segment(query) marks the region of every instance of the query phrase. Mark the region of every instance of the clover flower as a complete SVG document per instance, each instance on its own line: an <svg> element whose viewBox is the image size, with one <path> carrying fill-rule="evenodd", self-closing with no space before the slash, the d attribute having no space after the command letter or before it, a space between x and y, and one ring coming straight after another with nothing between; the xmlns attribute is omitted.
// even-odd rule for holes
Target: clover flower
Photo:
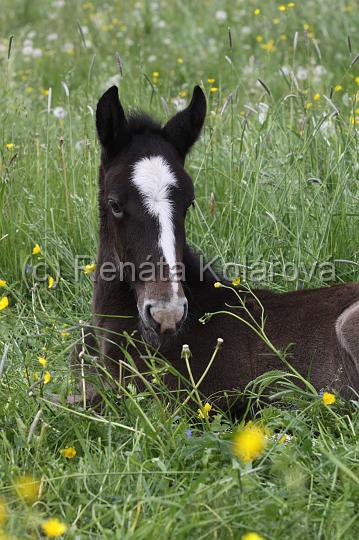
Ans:
<svg viewBox="0 0 359 540"><path fill-rule="evenodd" d="M209 417L209 414L213 407L212 406L210 403L206 402L204 406L196 411L198 412L198 416L200 419L204 419Z"/></svg>

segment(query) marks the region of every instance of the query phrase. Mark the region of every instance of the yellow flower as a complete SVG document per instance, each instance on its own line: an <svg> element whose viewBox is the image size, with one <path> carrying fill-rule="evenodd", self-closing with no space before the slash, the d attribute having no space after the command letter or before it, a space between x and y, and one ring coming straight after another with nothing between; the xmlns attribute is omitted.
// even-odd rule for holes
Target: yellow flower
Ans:
<svg viewBox="0 0 359 540"><path fill-rule="evenodd" d="M308 110L312 107L312 103L310 102L306 102L305 105L305 109Z"/></svg>
<svg viewBox="0 0 359 540"><path fill-rule="evenodd" d="M222 284L219 282L215 282L213 286L215 287L213 288L218 288L222 287Z"/></svg>
<svg viewBox="0 0 359 540"><path fill-rule="evenodd" d="M48 96L49 94L49 90L47 89L40 89L40 93L44 96Z"/></svg>
<svg viewBox="0 0 359 540"><path fill-rule="evenodd" d="M304 23L303 25L303 29L307 31L310 30L310 25L308 23Z"/></svg>
<svg viewBox="0 0 359 540"><path fill-rule="evenodd" d="M322 398L323 403L326 405L331 405L335 403L336 399L334 394L328 392L324 392Z"/></svg>
<svg viewBox="0 0 359 540"><path fill-rule="evenodd" d="M263 38L264 39L262 35L257 35L256 37L256 41L259 43L263 42Z"/></svg>
<svg viewBox="0 0 359 540"><path fill-rule="evenodd" d="M61 451L62 456L68 459L72 459L75 457L77 453L75 448L73 447L67 447L62 450Z"/></svg>
<svg viewBox="0 0 359 540"><path fill-rule="evenodd" d="M257 7L254 11L254 15L256 15L256 16L260 14L261 12L262 11L258 8Z"/></svg>
<svg viewBox="0 0 359 540"><path fill-rule="evenodd" d="M62 535L66 532L67 528L67 526L58 519L56 518L51 518L42 523L41 527L45 535L49 538L54 538Z"/></svg>
<svg viewBox="0 0 359 540"><path fill-rule="evenodd" d="M245 427L234 435L232 443L232 453L244 463L248 463L261 456L265 449L267 444L267 439L265 431L262 427L251 422L249 422Z"/></svg>
<svg viewBox="0 0 359 540"><path fill-rule="evenodd" d="M321 95L320 93L316 93L313 97L314 101L318 101L320 99Z"/></svg>
<svg viewBox="0 0 359 540"><path fill-rule="evenodd" d="M40 244L35 244L35 245L32 250L32 255L35 255L41 253L41 249L39 245Z"/></svg>
<svg viewBox="0 0 359 540"><path fill-rule="evenodd" d="M178 59L177 57L177 63L179 64L183 64L183 60L180 56Z"/></svg>
<svg viewBox="0 0 359 540"><path fill-rule="evenodd" d="M2 526L6 523L8 515L7 505L5 499L2 497L0 497L0 526Z"/></svg>
<svg viewBox="0 0 359 540"><path fill-rule="evenodd" d="M281 34L280 37L280 41L286 41L288 38L286 34Z"/></svg>
<svg viewBox="0 0 359 540"><path fill-rule="evenodd" d="M4 280L0 279L0 287L5 287L7 284L6 280Z"/></svg>
<svg viewBox="0 0 359 540"><path fill-rule="evenodd" d="M286 7L285 5L281 5L278 7L279 11L283 12L286 11Z"/></svg>
<svg viewBox="0 0 359 540"><path fill-rule="evenodd" d="M272 20L273 24L277 25L280 24L280 19L278 18L273 18Z"/></svg>
<svg viewBox="0 0 359 540"><path fill-rule="evenodd" d="M5 147L10 150L11 148L12 150L15 146L15 144L13 143L8 143L4 145L6 146Z"/></svg>
<svg viewBox="0 0 359 540"><path fill-rule="evenodd" d="M241 278L239 277L236 278L232 280L232 285L234 286L238 286L241 282Z"/></svg>
<svg viewBox="0 0 359 540"><path fill-rule="evenodd" d="M9 306L9 301L7 296L5 296L0 299L0 312Z"/></svg>
<svg viewBox="0 0 359 540"><path fill-rule="evenodd" d="M215 79L213 78L208 78L207 81L209 84L213 84L215 81Z"/></svg>
<svg viewBox="0 0 359 540"><path fill-rule="evenodd" d="M249 532L245 534L241 537L241 540L264 540L264 538L262 536L255 532Z"/></svg>
<svg viewBox="0 0 359 540"><path fill-rule="evenodd" d="M266 44L262 44L260 45L262 49L263 49L270 53L275 51L274 39L270 39Z"/></svg>
<svg viewBox="0 0 359 540"><path fill-rule="evenodd" d="M287 5L288 8L294 8L295 7L295 3L293 2L289 2Z"/></svg>
<svg viewBox="0 0 359 540"><path fill-rule="evenodd" d="M343 89L342 85L339 84L335 86L334 89L337 93L338 92L342 90L343 90Z"/></svg>
<svg viewBox="0 0 359 540"><path fill-rule="evenodd" d="M158 78L160 74L158 71L154 71L152 74L152 75L154 78Z"/></svg>
<svg viewBox="0 0 359 540"><path fill-rule="evenodd" d="M43 357L42 356L38 356L37 358L40 365L44 368L46 368L47 364L47 360Z"/></svg>
<svg viewBox="0 0 359 540"><path fill-rule="evenodd" d="M48 288L50 289L54 287L55 283L55 281L53 277L52 276L48 276Z"/></svg>
<svg viewBox="0 0 359 540"><path fill-rule="evenodd" d="M218 91L218 87L213 87L213 85L210 89L210 92L213 93L217 92Z"/></svg>
<svg viewBox="0 0 359 540"><path fill-rule="evenodd" d="M209 416L210 411L212 410L212 406L210 403L206 402L204 406L200 409L198 409L198 417L202 419L208 418Z"/></svg>
<svg viewBox="0 0 359 540"><path fill-rule="evenodd" d="M61 337L65 338L66 337L70 336L70 332L69 332L65 330L66 331L61 331L60 333Z"/></svg>
<svg viewBox="0 0 359 540"><path fill-rule="evenodd" d="M23 475L16 478L14 482L14 487L17 494L23 500L28 503L32 503L36 501L39 497L40 486L40 482L30 475Z"/></svg>
<svg viewBox="0 0 359 540"><path fill-rule="evenodd" d="M47 370L44 374L44 383L45 385L49 383L51 379L51 373L48 371Z"/></svg>
<svg viewBox="0 0 359 540"><path fill-rule="evenodd" d="M179 96L183 98L187 96L188 95L188 91L184 89L185 90L182 90L179 92Z"/></svg>
<svg viewBox="0 0 359 540"><path fill-rule="evenodd" d="M356 76L358 77L354 77L356 78L354 79L357 85L358 84L359 86L359 76Z"/></svg>
<svg viewBox="0 0 359 540"><path fill-rule="evenodd" d="M89 274L95 271L96 267L96 263L86 264L83 270L84 274Z"/></svg>

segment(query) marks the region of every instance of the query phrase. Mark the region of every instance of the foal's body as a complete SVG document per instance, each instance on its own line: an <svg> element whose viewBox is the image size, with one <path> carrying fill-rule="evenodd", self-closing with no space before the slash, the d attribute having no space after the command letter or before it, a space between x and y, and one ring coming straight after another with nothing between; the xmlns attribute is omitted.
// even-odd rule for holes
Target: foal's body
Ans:
<svg viewBox="0 0 359 540"><path fill-rule="evenodd" d="M99 187L100 225L100 241L93 299L93 326L97 330L86 339L91 351L99 350L99 361L107 365L114 379L118 380L126 348L141 372L147 370L141 355L147 350L144 342L138 346L131 346L127 336L132 334L155 346L164 358L183 375L188 376L186 364L181 357L182 346L187 343L191 352L190 366L196 382L200 379L213 353L218 338L223 338L223 344L199 389L206 396L233 390L243 390L250 381L269 370L286 368L285 364L251 328L230 314L215 315L204 324L198 320L207 313L229 311L247 321L252 317L259 322L264 311L264 328L266 335L277 350L286 351L286 358L300 375L308 379L318 391L322 388L335 389L346 398L359 391L359 284L349 284L314 290L305 290L281 294L257 289L253 295L244 290L238 290L241 299L245 300L246 311L232 289L213 287L218 278L208 269L201 278L199 262L186 243L184 226L186 213L194 199L193 183L184 168L186 154L199 135L206 114L206 100L199 86L195 88L191 102L185 110L177 114L163 127L144 115L126 117L118 98L117 88L112 87L100 99L96 112L97 129L102 148ZM165 280L156 275L150 282L139 279L139 270L147 260L164 263ZM117 269L111 281L102 274L107 264ZM171 388L177 388L178 380L172 375L166 375L165 382ZM127 271L120 273L123 264L132 266L136 273L130 277ZM179 280L176 266L180 262L184 268L184 276ZM95 398L95 389L88 398Z"/></svg>

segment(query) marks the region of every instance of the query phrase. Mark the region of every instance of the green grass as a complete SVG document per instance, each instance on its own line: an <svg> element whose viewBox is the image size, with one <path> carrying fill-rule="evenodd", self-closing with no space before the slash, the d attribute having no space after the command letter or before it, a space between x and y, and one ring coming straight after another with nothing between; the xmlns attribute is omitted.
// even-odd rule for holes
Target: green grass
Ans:
<svg viewBox="0 0 359 540"><path fill-rule="evenodd" d="M331 2L306 0L280 12L278 2L143 1L67 2L62 8L44 0L2 0L0 15L0 278L8 281L0 296L7 296L11 305L0 313L0 357L7 356L0 384L0 496L5 498L9 516L3 528L9 538L40 539L40 523L53 515L68 525L67 539L120 539L236 539L253 530L267 540L298 539L355 539L359 537L358 503L359 499L358 402L346 403L339 399L331 407L295 388L284 376L285 407L263 406L256 414L272 434L289 432L293 437L286 446L271 441L262 457L250 466L242 464L231 455L231 437L238 424L213 412L210 422L202 422L184 405L175 417L166 400L166 390L159 386L162 402L151 392L140 396L130 385L122 402L109 399L102 416L76 407L49 405L49 395L73 388L67 358L80 333L80 320L89 320L92 285L87 275L75 280L74 262L77 255L97 256L97 171L99 155L91 109L115 76L125 108L141 107L164 121L175 112L174 98L189 96L194 85L201 82L208 97L209 111L204 134L186 163L195 183L198 203L187 222L188 240L199 250L223 263L234 260L248 285L287 290L359 279L358 147L359 105L355 97L359 89L358 32L359 17L354 0ZM33 504L27 504L14 493L13 479L26 472L41 480L41 497ZM59 282L54 290L23 272L24 265L41 261ZM52 380L30 390L41 370L36 357L46 355ZM71 461L64 459L59 450L74 445L78 455ZM334 264L335 275L322 275L314 265ZM254 399L269 381L269 376L251 388ZM267 118L261 124L258 112L260 102L268 106ZM252 272L275 263L273 278L263 272ZM67 114L62 120L53 115L54 107L63 107ZM121 80L114 53L120 53L124 72ZM35 243L41 244L41 255L30 255ZM218 9L226 12L226 21L216 20ZM286 262L301 270L295 277Z"/></svg>

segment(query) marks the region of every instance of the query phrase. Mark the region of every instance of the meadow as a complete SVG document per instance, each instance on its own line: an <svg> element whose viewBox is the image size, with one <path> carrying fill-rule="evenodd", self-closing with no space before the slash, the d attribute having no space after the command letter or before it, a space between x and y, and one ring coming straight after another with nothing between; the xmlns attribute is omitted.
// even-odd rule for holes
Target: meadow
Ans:
<svg viewBox="0 0 359 540"><path fill-rule="evenodd" d="M249 416L235 420L212 408L207 418L179 402L174 415L159 377L153 379L153 391L141 394L130 384L121 402L108 398L102 414L65 403L51 404L50 394L66 395L74 387L67 358L81 334L82 322L90 319L93 265L97 248L97 178L99 155L93 116L98 98L111 84L117 84L125 108L142 108L163 121L186 104L195 84L201 85L208 99L208 114L203 135L186 162L195 184L196 204L187 221L188 241L208 258L216 257L219 267L230 260L237 264L232 273L250 286L282 291L359 280L359 12L355 0L307 0L283 3L272 0L162 1L1 0L0 28L0 540L23 540L57 536L70 539L230 539L261 540L359 539L359 401L324 403L322 397L297 388L289 377L279 376L283 392L251 411L265 430L267 445L256 459L244 463L233 451L233 435L242 429ZM270 380L270 374L246 389L253 402L260 402Z"/></svg>

